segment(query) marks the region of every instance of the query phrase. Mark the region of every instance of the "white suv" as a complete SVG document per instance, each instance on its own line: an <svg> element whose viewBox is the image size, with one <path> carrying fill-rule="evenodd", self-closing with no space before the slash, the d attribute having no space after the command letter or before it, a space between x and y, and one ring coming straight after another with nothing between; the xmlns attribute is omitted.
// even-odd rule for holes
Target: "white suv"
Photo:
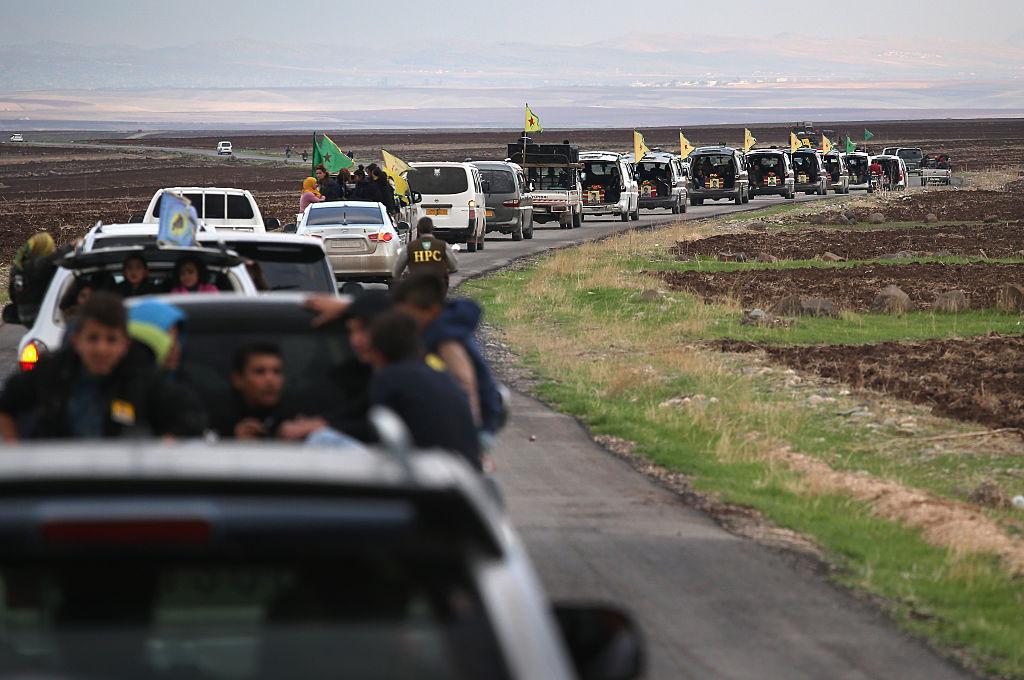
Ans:
<svg viewBox="0 0 1024 680"><path fill-rule="evenodd" d="M217 146L217 155L233 155L233 147L231 141L220 141Z"/></svg>
<svg viewBox="0 0 1024 680"><path fill-rule="evenodd" d="M619 216L622 221L639 219L639 192L632 159L623 154L603 151L594 151L580 153L580 161L582 166L581 179L583 190L583 215L608 215Z"/></svg>
<svg viewBox="0 0 1024 680"><path fill-rule="evenodd" d="M145 224L159 224L159 213L160 203L163 193L169 191L181 194L195 207L199 218L205 224L218 230L231 230L262 233L268 230L276 230L280 228L280 222L274 218L264 219L250 191L233 188L201 187L170 187L156 191L145 213L139 221Z"/></svg>
<svg viewBox="0 0 1024 680"><path fill-rule="evenodd" d="M422 197L417 206L416 219L427 216L433 220L435 235L449 242L466 242L468 252L483 250L486 225L486 203L485 192L479 169L470 163L444 162L421 162L410 164L413 169L407 175L411 190Z"/></svg>

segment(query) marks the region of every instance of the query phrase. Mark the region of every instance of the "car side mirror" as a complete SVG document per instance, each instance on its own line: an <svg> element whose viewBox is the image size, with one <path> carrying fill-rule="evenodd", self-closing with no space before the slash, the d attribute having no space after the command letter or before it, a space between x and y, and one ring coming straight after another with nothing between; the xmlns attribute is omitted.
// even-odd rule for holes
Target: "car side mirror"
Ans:
<svg viewBox="0 0 1024 680"><path fill-rule="evenodd" d="M623 612L610 607L569 604L555 604L554 613L579 680L631 680L640 676L644 669L644 655L643 642L638 629L630 617Z"/></svg>
<svg viewBox="0 0 1024 680"><path fill-rule="evenodd" d="M284 225L281 229L283 233L296 233L297 229L297 223L291 223Z"/></svg>
<svg viewBox="0 0 1024 680"><path fill-rule="evenodd" d="M6 324L21 325L21 323L15 303L9 303L3 307L2 314L2 321Z"/></svg>
<svg viewBox="0 0 1024 680"><path fill-rule="evenodd" d="M396 226L396 231L400 233L407 233L411 231L411 228L408 222L404 221L399 221Z"/></svg>
<svg viewBox="0 0 1024 680"><path fill-rule="evenodd" d="M265 229L268 231L278 231L282 228L280 220L276 218L265 218L264 223Z"/></svg>
<svg viewBox="0 0 1024 680"><path fill-rule="evenodd" d="M421 193L417 192L413 192L412 195L412 201L414 204L418 204L422 202L423 199Z"/></svg>
<svg viewBox="0 0 1024 680"><path fill-rule="evenodd" d="M532 182L531 181L528 185L528 189L531 193L535 191L535 184Z"/></svg>

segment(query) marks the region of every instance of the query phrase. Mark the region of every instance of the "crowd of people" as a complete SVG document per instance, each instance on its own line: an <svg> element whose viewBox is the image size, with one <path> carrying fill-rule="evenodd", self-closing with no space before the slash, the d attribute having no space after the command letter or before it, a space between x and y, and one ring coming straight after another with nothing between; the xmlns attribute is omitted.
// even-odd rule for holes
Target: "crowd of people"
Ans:
<svg viewBox="0 0 1024 680"><path fill-rule="evenodd" d="M404 421L417 448L443 448L465 457L478 469L484 469L485 455L503 421L504 406L499 387L474 337L482 309L470 300L447 299L448 274L456 268L450 246L432 236L430 218L423 218L415 247L437 256L423 259L407 258L408 275L389 293L368 290L352 300L325 295L308 297L305 304L312 312L311 328L338 328L354 359L336 378L350 408L342 417L325 407L321 412L301 412L284 397L289 379L283 348L270 342L247 343L235 349L228 377L233 396L227 403L205 404L182 368L183 348L187 348L188 315L165 299L151 298L126 307L125 298L169 291L203 293L216 291L199 259L186 255L178 261L168 282L154 284L144 257L134 252L125 259L119 284L110 275L105 285L84 276L66 294L67 330L63 347L44 355L33 370L11 375L0 394L0 437L9 442L25 439L132 437L173 439L214 438L225 440L275 439L316 443L372 442L376 435L368 420L371 407L386 406ZM44 237L32 244L34 256L23 258L23 270L58 252Z"/></svg>
<svg viewBox="0 0 1024 680"><path fill-rule="evenodd" d="M309 204L325 201L359 201L378 202L383 204L388 214L393 217L397 214L402 197L397 194L387 174L374 162L368 166L358 165L354 171L343 168L335 175L331 175L322 163L314 169L314 176L303 180L299 203L299 213L304 212Z"/></svg>

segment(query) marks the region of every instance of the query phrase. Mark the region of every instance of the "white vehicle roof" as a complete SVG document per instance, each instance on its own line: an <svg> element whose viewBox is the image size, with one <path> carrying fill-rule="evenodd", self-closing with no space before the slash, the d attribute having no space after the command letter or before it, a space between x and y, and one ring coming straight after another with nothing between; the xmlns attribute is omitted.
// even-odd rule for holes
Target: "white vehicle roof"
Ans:
<svg viewBox="0 0 1024 680"><path fill-rule="evenodd" d="M586 160L617 160L625 158L631 162L631 156L626 157L626 154L610 151L588 151L584 152L580 152L579 157L581 161Z"/></svg>
<svg viewBox="0 0 1024 680"><path fill-rule="evenodd" d="M430 162L415 162L409 163L410 166L415 168L424 167L458 167L470 169L476 166L471 162L434 161Z"/></svg>
<svg viewBox="0 0 1024 680"><path fill-rule="evenodd" d="M171 191L181 193L196 193L200 192L211 193L223 193L243 195L251 195L249 191L244 189L229 187L213 187L209 186L203 187L191 186L193 187L179 186L174 187L165 187L158 190L158 193L161 192Z"/></svg>

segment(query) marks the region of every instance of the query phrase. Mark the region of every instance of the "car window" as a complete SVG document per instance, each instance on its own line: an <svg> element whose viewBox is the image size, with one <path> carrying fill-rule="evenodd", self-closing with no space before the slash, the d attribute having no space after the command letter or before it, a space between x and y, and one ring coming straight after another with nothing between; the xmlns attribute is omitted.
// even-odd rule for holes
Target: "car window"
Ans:
<svg viewBox="0 0 1024 680"><path fill-rule="evenodd" d="M182 194L195 208L199 217L203 218L203 195L195 193ZM153 213L153 217L159 218L160 214L160 210L163 192L162 191L156 200Z"/></svg>
<svg viewBox="0 0 1024 680"><path fill-rule="evenodd" d="M508 678L485 608L463 566L448 554L420 556L410 550L375 548L307 559L281 550L242 561L209 557L188 559L161 557L104 560L94 557L11 562L0 566L0 675L6 678L97 678L242 680L270 678L398 680L418 678Z"/></svg>
<svg viewBox="0 0 1024 680"><path fill-rule="evenodd" d="M563 189L575 189L575 173L568 168L556 167L532 167L527 169L529 180L533 182L537 190Z"/></svg>
<svg viewBox="0 0 1024 680"><path fill-rule="evenodd" d="M466 170L461 167L453 167L441 166L435 167L428 166L424 167L418 167L408 173L407 177L411 190L424 195L442 195L459 194L467 192L469 188L469 182Z"/></svg>
<svg viewBox="0 0 1024 680"><path fill-rule="evenodd" d="M225 204L225 195L222 193L206 193L204 197L205 209L204 217L207 219L223 219L226 217Z"/></svg>
<svg viewBox="0 0 1024 680"><path fill-rule="evenodd" d="M227 194L227 215L228 219L250 219L254 218L254 213L252 205L248 198L244 195L236 194Z"/></svg>
<svg viewBox="0 0 1024 680"><path fill-rule="evenodd" d="M482 179L490 183L490 193L495 194L511 194L516 192L515 179L512 172L502 170L482 169L481 174Z"/></svg>
<svg viewBox="0 0 1024 680"><path fill-rule="evenodd" d="M658 179L669 179L671 170L669 164L660 162L647 161L639 163L638 167L639 177L641 181L648 181Z"/></svg>
<svg viewBox="0 0 1024 680"><path fill-rule="evenodd" d="M902 149L898 152L898 156L906 160L918 160L923 157L923 153L918 149Z"/></svg>
<svg viewBox="0 0 1024 680"><path fill-rule="evenodd" d="M298 244L251 242L234 242L226 245L246 258L253 260L259 264L259 268L270 290L291 290L330 293L335 292L335 283L332 272L326 262L325 254L320 247L303 246Z"/></svg>
<svg viewBox="0 0 1024 680"><path fill-rule="evenodd" d="M311 208L306 221L306 226L330 225L343 225L347 224L360 225L384 225L384 220L381 210L375 206L325 206Z"/></svg>

